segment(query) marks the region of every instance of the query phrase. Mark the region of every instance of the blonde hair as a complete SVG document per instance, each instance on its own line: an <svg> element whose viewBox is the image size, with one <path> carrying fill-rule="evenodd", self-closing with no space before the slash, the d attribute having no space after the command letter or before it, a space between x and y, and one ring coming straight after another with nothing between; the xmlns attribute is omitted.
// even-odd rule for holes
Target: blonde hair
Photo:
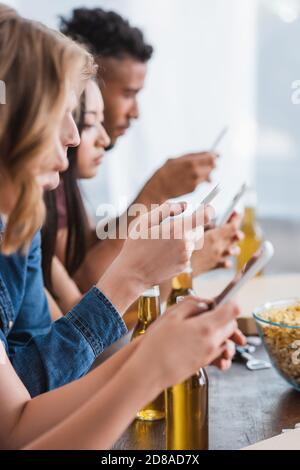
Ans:
<svg viewBox="0 0 300 470"><path fill-rule="evenodd" d="M9 177L14 187L18 188L17 203L7 219L0 250L7 255L20 249L23 251L27 249L35 232L40 228L44 220L45 212L41 189L33 173L34 164L38 158L51 158L51 154L54 150L54 136L63 113L67 87L67 83L71 83L72 88L79 94L83 91L86 81L97 72L92 56L82 47L60 33L49 29L39 23L22 18L16 11L0 3L0 79L6 84L6 105L0 105L0 172L4 171L2 177Z"/></svg>

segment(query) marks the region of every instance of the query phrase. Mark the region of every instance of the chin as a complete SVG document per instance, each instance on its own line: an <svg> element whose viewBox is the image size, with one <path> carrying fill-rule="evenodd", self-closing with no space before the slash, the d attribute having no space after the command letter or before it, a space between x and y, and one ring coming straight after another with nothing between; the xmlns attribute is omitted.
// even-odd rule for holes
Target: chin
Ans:
<svg viewBox="0 0 300 470"><path fill-rule="evenodd" d="M90 179L94 178L97 174L98 166L95 168L94 168L84 176L84 179Z"/></svg>
<svg viewBox="0 0 300 470"><path fill-rule="evenodd" d="M91 179L96 176L98 166L96 169L93 165L93 167L83 169L82 167L81 170L78 171L78 180L84 180Z"/></svg>
<svg viewBox="0 0 300 470"><path fill-rule="evenodd" d="M59 174L58 173L54 175L49 177L45 183L43 187L43 189L49 191L54 190L59 186L60 180Z"/></svg>
<svg viewBox="0 0 300 470"><path fill-rule="evenodd" d="M120 136L120 134L116 134L112 136L110 136L110 142L109 146L105 148L105 151L109 151L109 150L113 149L117 141Z"/></svg>

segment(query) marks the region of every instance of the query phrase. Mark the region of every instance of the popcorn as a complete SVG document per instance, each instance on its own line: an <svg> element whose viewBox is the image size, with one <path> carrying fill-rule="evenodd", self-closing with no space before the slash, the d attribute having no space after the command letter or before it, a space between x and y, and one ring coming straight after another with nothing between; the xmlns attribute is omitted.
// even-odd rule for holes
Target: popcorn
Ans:
<svg viewBox="0 0 300 470"><path fill-rule="evenodd" d="M295 326L300 326L300 300L297 304L285 307L277 308L272 308L260 314L260 317L265 320L282 325Z"/></svg>
<svg viewBox="0 0 300 470"><path fill-rule="evenodd" d="M283 377L291 384L299 388L300 384L300 300L298 303L284 307L276 308L272 308L261 313L257 319L265 345L272 360L275 366ZM276 324L269 324L259 321L259 318Z"/></svg>

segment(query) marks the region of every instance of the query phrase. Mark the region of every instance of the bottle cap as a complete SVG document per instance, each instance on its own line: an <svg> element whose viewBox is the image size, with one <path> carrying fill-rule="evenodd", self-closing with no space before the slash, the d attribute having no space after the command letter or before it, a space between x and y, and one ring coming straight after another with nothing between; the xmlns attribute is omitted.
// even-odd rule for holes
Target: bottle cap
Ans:
<svg viewBox="0 0 300 470"><path fill-rule="evenodd" d="M142 297L156 297L160 296L160 290L158 285L152 287L151 288L146 290L142 295Z"/></svg>

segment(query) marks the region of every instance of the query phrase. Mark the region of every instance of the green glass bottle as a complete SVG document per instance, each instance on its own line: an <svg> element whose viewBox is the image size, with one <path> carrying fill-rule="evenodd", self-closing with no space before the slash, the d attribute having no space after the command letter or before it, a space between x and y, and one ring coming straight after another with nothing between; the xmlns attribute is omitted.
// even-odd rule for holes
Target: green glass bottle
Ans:
<svg viewBox="0 0 300 470"><path fill-rule="evenodd" d="M246 194L245 199L245 206L241 229L244 234L244 239L240 241L239 246L241 251L237 258L237 271L240 271L258 249L259 249L263 242L263 238L262 231L257 222L257 216L256 212L257 204L257 197L255 191L249 189ZM262 273L257 274L261 275Z"/></svg>
<svg viewBox="0 0 300 470"><path fill-rule="evenodd" d="M168 388L165 392L166 416L166 450L208 450L209 444L208 405L208 394L209 384L207 375L205 369L200 369L198 372L183 382ZM175 304L183 300L184 294L179 295L180 287L177 291L177 296L173 293L172 302L171 304L171 295L169 305ZM188 296L192 290L192 277L190 277L191 281L186 291Z"/></svg>
<svg viewBox="0 0 300 470"><path fill-rule="evenodd" d="M155 286L143 293L139 300L138 307L138 321L133 333L132 339L144 334L149 326L161 315L160 298L160 293L159 286ZM165 416L165 408L164 393L161 393L155 400L148 404L141 410L137 413L137 418L144 421L153 421L163 419Z"/></svg>
<svg viewBox="0 0 300 470"><path fill-rule="evenodd" d="M192 266L190 265L185 271L179 274L172 279L172 289L167 300L167 308L177 303L177 298L186 296L194 294L193 289Z"/></svg>

